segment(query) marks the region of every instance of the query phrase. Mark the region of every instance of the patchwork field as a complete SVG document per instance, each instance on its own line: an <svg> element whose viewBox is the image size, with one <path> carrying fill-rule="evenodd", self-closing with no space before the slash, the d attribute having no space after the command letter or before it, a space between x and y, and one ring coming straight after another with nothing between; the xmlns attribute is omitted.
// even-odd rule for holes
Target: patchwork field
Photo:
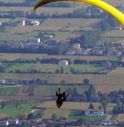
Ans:
<svg viewBox="0 0 124 127"><path fill-rule="evenodd" d="M37 72L51 73L55 73L57 72L55 71L59 71L59 72L56 73L60 73L61 67L63 71L63 75L64 73L66 74L70 74L75 72L79 73L88 72L103 72L107 70L103 67L92 65L86 65L76 64L72 64L68 66L62 66L58 64L30 64L26 63L22 64L24 63L20 64L19 63L17 64L10 64L12 65L2 64L0 67L2 67L4 71L4 72L9 73L23 72L27 73L25 72L30 72L34 70L39 71Z"/></svg>
<svg viewBox="0 0 124 127"><path fill-rule="evenodd" d="M9 61L21 59L24 60L31 60L42 59L46 59L50 58L53 59L51 58L62 59L70 59L72 62L77 59L89 61L97 60L100 61L105 61L103 60L110 61L118 61L119 59L115 57L101 56L71 56L57 55L50 55L50 56L46 54L32 54L14 53L16 54L10 53L0 53L0 58L1 62L3 60L7 60Z"/></svg>
<svg viewBox="0 0 124 127"><path fill-rule="evenodd" d="M10 87L6 88L4 87L0 87L0 96L16 96L18 93L20 89L19 87Z"/></svg>
<svg viewBox="0 0 124 127"><path fill-rule="evenodd" d="M15 96L19 94L20 92L21 90L22 92L23 87L20 85L10 85L12 86L8 85L0 85L0 96Z"/></svg>
<svg viewBox="0 0 124 127"><path fill-rule="evenodd" d="M7 66L9 67L4 68L5 72L10 72L23 71L31 71L32 70L34 65L32 64L13 64L11 65Z"/></svg>
<svg viewBox="0 0 124 127"><path fill-rule="evenodd" d="M61 108L59 109L56 108L56 104L55 101L46 101L48 102L44 102L38 106L38 108L44 109L44 118L51 118L53 114L55 114L60 117L60 116L62 117L69 118L69 114L70 115L72 110L79 110L79 111L87 109L87 108L89 105L89 103L75 102L65 102ZM115 104L108 104L107 109L109 111L111 111L113 109L114 105ZM99 103L93 103L96 108L97 109L99 105Z"/></svg>
<svg viewBox="0 0 124 127"><path fill-rule="evenodd" d="M41 23L40 26L36 27L30 26L23 27L20 25L18 25L14 27L13 26L10 28L5 27L5 31L4 32L0 32L0 40L4 40L13 41L11 40L18 41L25 41L29 39L36 39L36 38L38 35L38 31L56 32L55 33L55 39L60 40L65 40L70 38L74 38L80 36L81 32L79 31L88 31L95 30L95 28L93 26L100 23L101 19L97 18L91 18L93 19L87 18L89 19L81 18L58 18L47 18L46 20L42 21L40 21L42 19L38 19ZM74 12L75 10L79 10L82 9L82 11L88 7L90 5L83 3L77 3L71 2L69 3L73 6L66 8L68 7L45 7L39 8L36 12L37 15L43 15L41 14L52 16L50 15L57 14L57 15L68 14ZM26 13L24 14L29 13L29 14L34 13L33 11L33 7L2 7L4 6L0 7L0 12L9 12L20 11ZM116 32L116 35L114 30L113 30L101 35L103 36L107 38L107 37L111 37L111 36L115 38L116 37L120 40L120 37L123 37L123 32L121 31ZM123 6L124 3L123 0L118 0L120 1L114 0L104 0L114 5L119 6L119 5ZM11 19L10 18L9 22L21 21L21 22L25 19L26 21L33 20L35 19L17 18L13 19L15 20ZM1 1L7 3L9 2L14 3L22 3L25 1L23 0L19 1L13 0L12 1L6 0L7 1L0 0ZM8 19L1 18L0 22L8 22ZM101 36L101 41L105 42L105 41L104 39L103 41ZM20 33L22 34L17 34Z"/></svg>
<svg viewBox="0 0 124 127"><path fill-rule="evenodd" d="M30 113L33 109L31 108L39 103L33 102L18 102L19 104L20 105L16 106L16 100L11 101L13 102L7 104L6 106L5 104L5 108L1 109L0 110L0 117L1 115L1 114L7 116L9 116L14 117L18 115L23 114Z"/></svg>
<svg viewBox="0 0 124 127"><path fill-rule="evenodd" d="M49 85L38 85L40 86L36 86L34 89L34 95L39 97L46 96L55 96L56 89L57 90L60 86L61 85L56 86L58 85L51 85L53 86ZM65 86L61 86L62 91L66 91L70 90L73 91L76 89L79 94L81 94L85 92L86 90L87 92L88 87L84 86L75 86L67 85Z"/></svg>
<svg viewBox="0 0 124 127"><path fill-rule="evenodd" d="M107 32L101 36L108 37L112 37L116 38L116 37L120 38L124 38L124 30L114 30Z"/></svg>
<svg viewBox="0 0 124 127"><path fill-rule="evenodd" d="M108 92L114 90L124 89L124 75L112 72L113 73L110 73L106 75L84 75L86 74L80 75L81 74L76 75L68 74L70 75L66 74L58 74L60 75L56 74L23 74L7 73L0 73L0 79L13 79L18 80L18 79L22 80L27 79L38 79L38 78L42 80L47 81L47 83L51 83L54 84L59 83L63 80L66 82L64 83L69 83L74 84L72 85L78 84L83 82L83 79L87 78L89 79L91 83L95 85L97 91ZM124 70L123 67L122 69Z"/></svg>
<svg viewBox="0 0 124 127"><path fill-rule="evenodd" d="M7 2L12 3L23 3L25 0L18 1L14 0L9 1L11 0L3 0L5 1L1 0L0 1L1 2L9 3Z"/></svg>
<svg viewBox="0 0 124 127"><path fill-rule="evenodd" d="M124 120L124 114L119 114L118 116L117 114L116 120L120 122L123 122Z"/></svg>
<svg viewBox="0 0 124 127"><path fill-rule="evenodd" d="M124 1L122 0L116 1L118 0L103 0L110 3L113 5L117 5L115 6L122 5L124 4Z"/></svg>

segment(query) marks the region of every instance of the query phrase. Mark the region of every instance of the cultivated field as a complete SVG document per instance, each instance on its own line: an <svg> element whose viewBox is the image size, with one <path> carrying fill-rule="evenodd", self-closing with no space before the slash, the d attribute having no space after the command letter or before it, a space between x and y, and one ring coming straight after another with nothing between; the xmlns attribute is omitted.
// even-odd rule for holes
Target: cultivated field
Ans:
<svg viewBox="0 0 124 127"><path fill-rule="evenodd" d="M122 0L116 1L118 0L103 0L111 4L116 6L121 5L123 5L124 3L124 1Z"/></svg>
<svg viewBox="0 0 124 127"><path fill-rule="evenodd" d="M108 37L113 37L124 38L124 30L114 30L107 32L101 36Z"/></svg>
<svg viewBox="0 0 124 127"><path fill-rule="evenodd" d="M26 0L18 0L20 1L14 0L9 1L11 0L0 0L0 2L9 3L22 3Z"/></svg>
<svg viewBox="0 0 124 127"><path fill-rule="evenodd" d="M44 59L50 58L53 59L51 58L60 59L70 59L71 61L72 62L77 59L84 60L89 61L87 62L96 60L99 61L118 61L119 59L115 57L100 56L71 56L57 55L50 55L50 56L46 54L29 54L17 53L13 54L15 53L0 53L0 58L1 62L3 60L8 60L8 61L21 59L24 60L29 60Z"/></svg>
<svg viewBox="0 0 124 127"><path fill-rule="evenodd" d="M115 73L114 71L105 75L94 75L78 74L74 75L70 74L24 74L8 73L0 73L0 79L16 79L14 80L18 79L22 80L25 79L38 79L38 78L45 81L47 80L49 84L50 83L54 84L59 83L63 80L66 82L64 83L69 83L74 84L72 85L78 84L83 82L83 79L87 78L89 79L91 83L95 85L97 91L108 92L114 90L124 89L124 75L123 75L120 73ZM122 69L121 67L121 71L124 71L123 67Z"/></svg>
<svg viewBox="0 0 124 127"><path fill-rule="evenodd" d="M119 114L118 116L117 114L116 121L123 122L124 122L124 114Z"/></svg>
<svg viewBox="0 0 124 127"><path fill-rule="evenodd" d="M28 102L18 102L19 104L16 108L16 100L12 100L11 102L6 105L4 109L0 109L0 116L3 115L1 116L5 115L3 116L9 116L14 117L18 115L23 114L29 113L33 110L32 107L37 105L39 103L27 101Z"/></svg>
<svg viewBox="0 0 124 127"><path fill-rule="evenodd" d="M34 89L34 96L40 97L45 96L55 96L55 93L58 88L61 87L61 90L64 91L68 91L69 90L74 91L75 88L79 94L83 94L86 90L87 92L88 87L84 86L78 86L74 85L76 86L72 85L74 86L68 85L62 85L64 86L56 85L37 85L39 86L35 86Z"/></svg>
<svg viewBox="0 0 124 127"><path fill-rule="evenodd" d="M56 108L56 104L55 101L47 101L45 102L44 102L38 106L38 108L45 109L44 112L44 118L52 118L50 117L54 114L58 114L56 115L59 116L63 117L68 118L70 113L71 113L72 110L79 110L79 111L87 109L89 105L89 103L75 102L67 102L63 103L62 107L59 109ZM110 104L112 103L108 104L107 109L109 111L111 111L113 109L114 105L115 104ZM93 103L93 105L95 106L96 110L100 104L98 103Z"/></svg>
<svg viewBox="0 0 124 127"><path fill-rule="evenodd" d="M16 96L19 92L20 90L21 92L22 88L21 86L0 86L0 96Z"/></svg>
<svg viewBox="0 0 124 127"><path fill-rule="evenodd" d="M103 67L92 65L86 65L76 64L72 64L68 66L62 66L58 64L37 64L39 63L35 64L21 63L22 64L18 63L16 64L10 64L12 65L2 64L0 67L2 67L4 71L4 72L9 73L16 73L17 71L26 72L24 73L28 72L32 72L30 71L35 70L46 73L56 73L56 72L56 71L59 71L59 72L57 72L58 73L60 72L61 69L62 67L63 71L63 74L70 74L73 72L71 71L80 73L87 72L103 72L108 71Z"/></svg>
<svg viewBox="0 0 124 127"><path fill-rule="evenodd" d="M50 15L57 14L61 15L62 14L67 14L73 12L73 11L78 9L80 6L75 6L77 7L71 7L67 8L61 7L43 7L39 9L36 11L37 15L43 14L47 14L45 15L49 14ZM6 7L8 8L4 7L0 7L0 11L4 11L3 10L6 12L11 11L9 12L14 11L21 11L27 13L25 12L31 13L35 13L33 11L33 7ZM83 11L83 6L82 9Z"/></svg>

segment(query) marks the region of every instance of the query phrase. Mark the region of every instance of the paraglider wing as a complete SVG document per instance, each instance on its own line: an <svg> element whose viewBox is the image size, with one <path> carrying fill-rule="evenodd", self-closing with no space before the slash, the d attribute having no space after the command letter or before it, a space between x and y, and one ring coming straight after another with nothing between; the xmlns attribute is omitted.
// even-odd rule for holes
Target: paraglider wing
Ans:
<svg viewBox="0 0 124 127"><path fill-rule="evenodd" d="M69 1L78 2L82 2L97 6L98 7L102 9L110 14L118 20L119 23L120 21L120 24L124 25L124 14L120 11L111 5L106 2L105 2L102 0L41 0L35 5L34 10L34 11L41 6L42 6L48 3L54 2Z"/></svg>

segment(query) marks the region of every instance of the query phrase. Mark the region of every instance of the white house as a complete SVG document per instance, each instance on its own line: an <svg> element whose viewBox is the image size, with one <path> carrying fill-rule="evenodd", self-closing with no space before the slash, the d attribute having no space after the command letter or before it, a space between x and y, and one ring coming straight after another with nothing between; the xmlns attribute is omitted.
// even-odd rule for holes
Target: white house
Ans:
<svg viewBox="0 0 124 127"><path fill-rule="evenodd" d="M59 63L59 65L64 65L68 66L69 64L68 60L60 60Z"/></svg>
<svg viewBox="0 0 124 127"><path fill-rule="evenodd" d="M104 111L101 109L97 110L93 109L88 109L86 110L85 111L85 115L88 116L104 116Z"/></svg>

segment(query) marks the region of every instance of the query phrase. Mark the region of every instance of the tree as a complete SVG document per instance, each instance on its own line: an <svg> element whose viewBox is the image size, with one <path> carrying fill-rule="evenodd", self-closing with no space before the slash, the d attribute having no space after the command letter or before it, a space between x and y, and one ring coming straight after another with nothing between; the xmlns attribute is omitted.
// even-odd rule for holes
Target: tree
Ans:
<svg viewBox="0 0 124 127"><path fill-rule="evenodd" d="M15 101L15 105L17 109L20 103L20 101L16 100Z"/></svg>
<svg viewBox="0 0 124 127"><path fill-rule="evenodd" d="M86 31L88 32L83 32L83 33L80 37L78 41L79 41L80 44L84 47L84 46L87 47L92 45L97 41L98 41L99 36L100 38L100 31Z"/></svg>
<svg viewBox="0 0 124 127"><path fill-rule="evenodd" d="M96 93L95 88L93 85L90 85L89 88L85 93L86 97L87 95L87 100L90 101L95 101L93 99L95 98L93 98Z"/></svg>
<svg viewBox="0 0 124 127"><path fill-rule="evenodd" d="M29 113L27 117L28 120L30 120L34 118L34 117L33 113Z"/></svg>
<svg viewBox="0 0 124 127"><path fill-rule="evenodd" d="M30 85L29 87L28 85L28 92L29 96L34 96L34 85Z"/></svg>
<svg viewBox="0 0 124 127"><path fill-rule="evenodd" d="M106 113L107 110L107 106L109 102L108 98L109 97L105 94L101 96L100 102L103 108L104 113Z"/></svg>
<svg viewBox="0 0 124 127"><path fill-rule="evenodd" d="M72 74L76 74L77 73L74 67L70 67L70 69L69 69Z"/></svg>
<svg viewBox="0 0 124 127"><path fill-rule="evenodd" d="M94 105L92 103L90 104L88 109L94 109Z"/></svg>
<svg viewBox="0 0 124 127"><path fill-rule="evenodd" d="M56 114L54 114L56 113L52 114L52 120L57 120L58 118Z"/></svg>
<svg viewBox="0 0 124 127"><path fill-rule="evenodd" d="M6 104L3 100L0 104L1 105L1 109L5 109L3 108L7 105Z"/></svg>
<svg viewBox="0 0 124 127"><path fill-rule="evenodd" d="M76 88L73 88L72 93L73 95L77 95L78 93Z"/></svg>
<svg viewBox="0 0 124 127"><path fill-rule="evenodd" d="M43 112L40 111L36 113L35 117L37 118L41 118L43 116Z"/></svg>
<svg viewBox="0 0 124 127"><path fill-rule="evenodd" d="M60 72L62 75L64 73L64 69L61 65Z"/></svg>
<svg viewBox="0 0 124 127"><path fill-rule="evenodd" d="M89 79L85 78L83 81L83 85L89 85Z"/></svg>

